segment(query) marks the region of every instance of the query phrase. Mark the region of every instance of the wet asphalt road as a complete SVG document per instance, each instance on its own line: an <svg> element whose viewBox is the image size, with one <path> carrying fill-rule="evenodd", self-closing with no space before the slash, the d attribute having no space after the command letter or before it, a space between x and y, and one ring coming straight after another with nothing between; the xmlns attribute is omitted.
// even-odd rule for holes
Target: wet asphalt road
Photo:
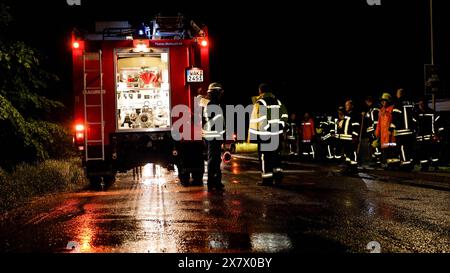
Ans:
<svg viewBox="0 0 450 273"><path fill-rule="evenodd" d="M207 192L205 187L180 187L175 173L150 164L144 167L142 179L133 179L132 173L118 175L116 183L105 192L89 191L51 195L35 199L30 203L3 216L0 225L0 252L72 252L66 249L69 242L75 246L75 252L137 252L141 253L206 252L313 252L317 253L352 252L367 252L367 244L372 241L379 242L382 252L450 252L450 191L430 189L381 181L367 174L361 173L356 178L336 175L337 166L322 166L311 164L286 164L284 184L276 187L262 187L255 185L259 177L257 161L251 158L241 157L224 166L224 176L225 192Z"/></svg>

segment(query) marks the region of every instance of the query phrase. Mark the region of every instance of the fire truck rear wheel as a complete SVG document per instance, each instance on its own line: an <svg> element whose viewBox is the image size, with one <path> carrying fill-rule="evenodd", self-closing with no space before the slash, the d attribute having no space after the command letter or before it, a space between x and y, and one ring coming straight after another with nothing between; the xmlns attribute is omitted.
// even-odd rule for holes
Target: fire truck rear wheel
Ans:
<svg viewBox="0 0 450 273"><path fill-rule="evenodd" d="M181 185L186 187L189 186L190 177L190 173L189 172L185 172L183 173L179 173L179 178Z"/></svg>
<svg viewBox="0 0 450 273"><path fill-rule="evenodd" d="M115 181L115 176L113 175L105 175L107 176L103 176L103 181L107 187L112 185Z"/></svg>
<svg viewBox="0 0 450 273"><path fill-rule="evenodd" d="M94 189L99 189L101 188L102 178L101 176L92 176L88 177L88 178L90 185L90 187Z"/></svg>

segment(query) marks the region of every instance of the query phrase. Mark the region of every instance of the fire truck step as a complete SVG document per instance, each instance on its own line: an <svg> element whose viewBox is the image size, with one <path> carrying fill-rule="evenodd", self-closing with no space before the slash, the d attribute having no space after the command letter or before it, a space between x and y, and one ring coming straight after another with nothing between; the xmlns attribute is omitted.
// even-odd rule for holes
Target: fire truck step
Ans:
<svg viewBox="0 0 450 273"><path fill-rule="evenodd" d="M101 91L99 90L105 91L100 87L86 87L86 90L96 90Z"/></svg>
<svg viewBox="0 0 450 273"><path fill-rule="evenodd" d="M102 140L87 140L88 143L102 143Z"/></svg>
<svg viewBox="0 0 450 273"><path fill-rule="evenodd" d="M86 107L101 107L101 105L86 105Z"/></svg>

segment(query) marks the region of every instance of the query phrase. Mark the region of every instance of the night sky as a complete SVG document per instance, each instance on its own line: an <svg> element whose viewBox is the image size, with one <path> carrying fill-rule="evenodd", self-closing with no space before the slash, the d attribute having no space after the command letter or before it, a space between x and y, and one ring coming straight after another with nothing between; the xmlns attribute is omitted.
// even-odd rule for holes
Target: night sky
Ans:
<svg viewBox="0 0 450 273"><path fill-rule="evenodd" d="M212 80L223 82L230 102L248 104L252 95L256 94L259 82L272 82L280 98L284 100L290 111L331 112L349 96L360 102L366 95L379 96L382 91L391 91L403 86L415 97L423 95L423 63L430 63L428 0L381 0L382 6L370 6L363 0L266 1L258 4L249 4L243 1L131 1L81 0L81 7L69 7L65 0L41 1L20 1L10 1L16 22L10 27L18 37L41 50L47 57L48 66L61 77L60 96L64 100L70 92L70 49L67 43L71 28L75 26L91 26L95 20L127 20L133 22L150 21L155 14L172 15L180 12L208 26L210 34ZM434 0L435 12L436 63L441 66L444 91L447 85L450 65L449 47L450 19L443 0Z"/></svg>

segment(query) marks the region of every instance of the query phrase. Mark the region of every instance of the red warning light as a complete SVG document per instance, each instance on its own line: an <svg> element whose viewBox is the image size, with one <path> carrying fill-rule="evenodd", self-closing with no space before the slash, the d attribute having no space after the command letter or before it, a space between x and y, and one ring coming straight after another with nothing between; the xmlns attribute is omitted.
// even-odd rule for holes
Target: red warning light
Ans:
<svg viewBox="0 0 450 273"><path fill-rule="evenodd" d="M80 48L80 43L78 41L74 41L72 45L74 49L76 49Z"/></svg>

